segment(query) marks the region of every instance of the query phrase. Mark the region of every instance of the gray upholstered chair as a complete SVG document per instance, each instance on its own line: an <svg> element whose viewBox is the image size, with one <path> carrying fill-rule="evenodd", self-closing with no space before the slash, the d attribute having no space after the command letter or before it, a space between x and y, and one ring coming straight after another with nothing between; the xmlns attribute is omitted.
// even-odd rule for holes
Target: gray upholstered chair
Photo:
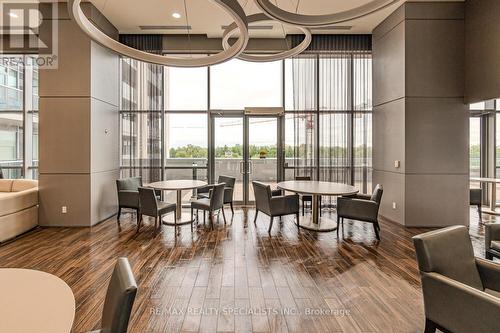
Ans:
<svg viewBox="0 0 500 333"><path fill-rule="evenodd" d="M477 210L479 215L479 220L481 224L482 222L482 189L480 188L473 188L475 189L470 189L470 205L472 205L477 206Z"/></svg>
<svg viewBox="0 0 500 333"><path fill-rule="evenodd" d="M485 257L491 260L495 257L500 259L500 224L496 223L486 223L485 226Z"/></svg>
<svg viewBox="0 0 500 333"><path fill-rule="evenodd" d="M465 333L472 332L477 333L498 332L500 325L500 265L493 262L475 257L467 228L463 226L453 226L429 232L413 237L416 254L421 277L426 321L425 333L434 332L438 329L445 332Z"/></svg>
<svg viewBox="0 0 500 333"><path fill-rule="evenodd" d="M211 193L209 198L202 198L192 202L191 205L191 219L194 220L194 210L204 210L204 224L205 222L205 210L209 215L209 221L213 230L214 226L214 218L213 216L215 211L221 210L223 215L224 223L226 223L226 218L224 210L224 195L225 183L220 184L212 185ZM196 214L196 219L198 219L198 214Z"/></svg>
<svg viewBox="0 0 500 333"><path fill-rule="evenodd" d="M139 222L139 194L138 190L142 185L142 179L139 177L131 177L133 178L117 179L116 183L118 195L118 213L117 218L118 224L120 221L121 212L123 208L127 208L136 210L138 222Z"/></svg>
<svg viewBox="0 0 500 333"><path fill-rule="evenodd" d="M0 171L0 179L4 179L3 172L1 168Z"/></svg>
<svg viewBox="0 0 500 333"><path fill-rule="evenodd" d="M312 195L301 195L302 209L302 216L306 215L305 214L305 203L308 202L310 206L311 210L312 208ZM311 181L311 177L309 176L298 176L294 178L296 179L294 180L301 181ZM318 197L319 203L319 211L320 217L322 214L322 209L321 200L321 196Z"/></svg>
<svg viewBox="0 0 500 333"><path fill-rule="evenodd" d="M127 258L119 258L116 264L109 283L105 300L104 305L101 322L101 329L88 333L126 333L128 329L128 325L137 290L137 285L128 261Z"/></svg>
<svg viewBox="0 0 500 333"><path fill-rule="evenodd" d="M156 218L155 219L155 226L161 227L161 223L162 216L168 213L173 212L175 215L176 208L176 204L159 201L153 188L138 187L140 207L139 210L139 216L137 226L137 231L138 233L142 222L142 216L144 215Z"/></svg>
<svg viewBox="0 0 500 333"><path fill-rule="evenodd" d="M232 214L234 215L233 198L234 190L236 179L235 177L220 175L218 178L218 184L225 183L224 194L224 204L229 204L231 209ZM208 185L197 189L197 199L210 198L210 194L213 187L213 185Z"/></svg>
<svg viewBox="0 0 500 333"><path fill-rule="evenodd" d="M383 192L383 185L377 184L371 196L367 195L359 194L351 196L339 197L337 200L337 224L341 222L343 231L344 225L344 218L366 222L373 224L374 231L377 239L380 240L379 232L380 228L378 220L378 214ZM340 224L337 228L337 236L338 238Z"/></svg>
<svg viewBox="0 0 500 333"><path fill-rule="evenodd" d="M279 217L287 215L295 214L297 219L297 226L299 227L300 218L299 197L297 194L289 195L281 195L282 191L271 191L271 187L269 185L256 181L252 181L254 192L256 209L254 223L256 223L257 217L259 212L262 212L270 217L270 223L268 232L271 233L274 217Z"/></svg>

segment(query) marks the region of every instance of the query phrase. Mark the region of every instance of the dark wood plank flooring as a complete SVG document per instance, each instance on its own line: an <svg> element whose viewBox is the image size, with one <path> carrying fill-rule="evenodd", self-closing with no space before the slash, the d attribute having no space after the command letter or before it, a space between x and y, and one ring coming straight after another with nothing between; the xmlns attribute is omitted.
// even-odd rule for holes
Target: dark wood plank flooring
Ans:
<svg viewBox="0 0 500 333"><path fill-rule="evenodd" d="M155 232L152 223L146 223L140 233L136 234L135 215L125 214L119 227L113 218L91 229L51 228L38 229L0 247L0 267L21 267L41 270L57 275L69 284L75 295L77 307L73 331L82 332L98 328L107 285L117 257L124 256L129 258L139 286L139 290L128 332L422 332L424 320L420 284L411 237L426 230L422 229L409 229L387 222L382 222L381 242L376 242L371 225L358 222L346 221L345 239L337 240L335 232L319 234L302 230L299 234L291 218L284 218L282 224L275 223L271 236L267 232L268 218L262 215L253 226L254 210L237 209L232 220L225 227L221 217L216 229L212 231L200 225L192 234L188 226L183 226L177 238L171 227L164 226L161 232ZM477 256L483 256L483 228L479 225L476 212L471 210L471 234ZM485 221L495 219L484 214Z"/></svg>

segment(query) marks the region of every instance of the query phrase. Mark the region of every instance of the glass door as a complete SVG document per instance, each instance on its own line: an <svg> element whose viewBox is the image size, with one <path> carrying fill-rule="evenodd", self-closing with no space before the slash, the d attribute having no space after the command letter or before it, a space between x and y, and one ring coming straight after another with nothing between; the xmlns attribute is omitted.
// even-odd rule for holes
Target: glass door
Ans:
<svg viewBox="0 0 500 333"><path fill-rule="evenodd" d="M246 167L248 183L248 187L247 204L251 204L255 201L252 183L252 181L259 181L270 185L274 190L279 179L278 174L279 159L278 134L279 121L278 117L260 117L246 116L246 124L248 136L247 145L244 146L248 151L246 155Z"/></svg>

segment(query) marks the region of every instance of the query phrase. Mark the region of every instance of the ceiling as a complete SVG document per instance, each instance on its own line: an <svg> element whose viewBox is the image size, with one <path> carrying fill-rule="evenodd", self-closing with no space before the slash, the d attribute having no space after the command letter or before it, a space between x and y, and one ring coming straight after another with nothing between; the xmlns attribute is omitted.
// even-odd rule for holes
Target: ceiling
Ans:
<svg viewBox="0 0 500 333"><path fill-rule="evenodd" d="M232 23L231 18L212 1L207 0L90 0L118 29L122 34L132 33L187 34L186 25L191 26L189 34L204 34L211 38L221 37L223 32L222 26ZM290 11L295 12L298 4L298 13L305 14L322 14L347 10L369 2L369 0L274 0L280 8ZM356 34L371 33L373 29L406 0L400 0L400 2L368 16L327 28L314 29L312 33L321 34L344 33ZM262 26L260 29L250 28L250 34L251 38L281 38L285 33L300 33L297 29L274 22L263 22L254 26ZM253 0L238 0L248 15L259 12ZM174 29L154 29L142 30L139 26L170 26ZM175 12L182 16L177 19L171 16ZM455 0L437 0L441 1L457 1Z"/></svg>

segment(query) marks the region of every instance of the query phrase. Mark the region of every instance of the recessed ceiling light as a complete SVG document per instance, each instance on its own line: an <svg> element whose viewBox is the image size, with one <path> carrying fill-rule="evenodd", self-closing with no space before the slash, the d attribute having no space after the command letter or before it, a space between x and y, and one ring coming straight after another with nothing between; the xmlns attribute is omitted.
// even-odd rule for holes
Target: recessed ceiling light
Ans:
<svg viewBox="0 0 500 333"><path fill-rule="evenodd" d="M181 14L177 12L173 12L172 15L173 18L177 19L181 18Z"/></svg>
<svg viewBox="0 0 500 333"><path fill-rule="evenodd" d="M7 14L11 17L14 18L18 18L19 16L13 12L11 11Z"/></svg>

